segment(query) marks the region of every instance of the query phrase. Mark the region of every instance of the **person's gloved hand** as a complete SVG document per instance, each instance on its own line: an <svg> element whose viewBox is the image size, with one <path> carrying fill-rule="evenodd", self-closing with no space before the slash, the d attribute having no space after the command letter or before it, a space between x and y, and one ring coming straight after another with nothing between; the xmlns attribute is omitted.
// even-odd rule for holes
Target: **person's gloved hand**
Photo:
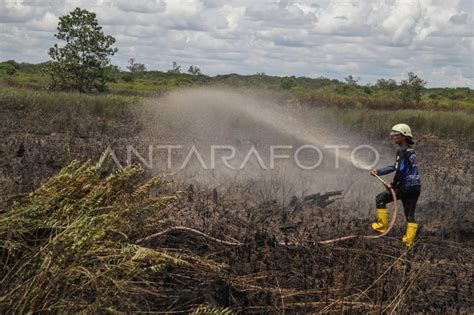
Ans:
<svg viewBox="0 0 474 315"><path fill-rule="evenodd" d="M374 168L370 169L370 173L372 176L376 176L376 169L372 169Z"/></svg>

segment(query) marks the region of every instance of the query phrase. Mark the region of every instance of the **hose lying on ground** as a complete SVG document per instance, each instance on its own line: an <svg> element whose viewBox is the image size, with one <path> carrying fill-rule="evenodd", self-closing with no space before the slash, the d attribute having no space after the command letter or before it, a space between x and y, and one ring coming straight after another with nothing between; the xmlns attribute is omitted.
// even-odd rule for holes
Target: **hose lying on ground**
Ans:
<svg viewBox="0 0 474 315"><path fill-rule="evenodd" d="M205 237L213 241L224 245L233 246L242 246L246 243L235 240L236 241L228 241L216 238L196 229L191 228L184 226L174 226L159 232L151 235L137 241L139 243L151 240L166 234L170 232L179 231L184 231L191 232L198 235ZM328 244L347 240L352 239L359 237L366 239L373 239L380 238L388 234L395 224L398 210L398 203L394 189L390 187L390 191L393 199L393 214L389 225L385 232L377 235L351 235L327 240L316 242L322 244ZM287 242L278 242L278 245L285 246L291 245Z"/></svg>

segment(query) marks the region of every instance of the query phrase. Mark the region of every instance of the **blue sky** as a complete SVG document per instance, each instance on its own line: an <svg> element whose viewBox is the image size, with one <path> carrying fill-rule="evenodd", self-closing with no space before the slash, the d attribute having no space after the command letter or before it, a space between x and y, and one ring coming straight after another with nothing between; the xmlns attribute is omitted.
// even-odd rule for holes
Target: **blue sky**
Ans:
<svg viewBox="0 0 474 315"><path fill-rule="evenodd" d="M54 35L59 17L79 7L96 12L104 31L116 38L119 51L111 61L124 69L131 56L151 70L168 70L174 60L186 70L191 64L199 66L204 73L211 75L229 73L251 74L262 72L271 75L320 76L341 79L349 75L361 78L361 83L373 83L380 78L404 79L411 70L427 81L429 86L474 86L473 0L370 0L364 1L294 0L266 1L238 0L232 1L196 0L0 0L0 60L14 59L23 62L39 62L48 60L47 50L56 42Z"/></svg>

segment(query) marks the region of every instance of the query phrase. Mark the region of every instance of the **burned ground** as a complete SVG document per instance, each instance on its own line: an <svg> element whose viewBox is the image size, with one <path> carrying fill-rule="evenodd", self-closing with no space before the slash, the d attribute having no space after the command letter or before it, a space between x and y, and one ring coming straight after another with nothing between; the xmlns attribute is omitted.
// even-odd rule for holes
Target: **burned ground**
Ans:
<svg viewBox="0 0 474 315"><path fill-rule="evenodd" d="M237 240L245 244L237 246L225 245L189 231L175 230L140 243L144 246L184 256L195 256L215 262L216 268L194 270L179 264L155 275L153 282L168 294L147 299L147 308L157 310L188 311L201 304L229 307L233 311L246 313L313 312L353 313L380 312L414 312L473 313L473 243L474 219L472 197L472 151L461 148L452 142L424 135L417 147L425 189L417 210L417 216L421 226L415 247L407 252L400 240L404 232L404 218L400 212L395 229L385 238L374 240L357 239L330 245L320 245L317 241L350 234L370 235L369 222L374 218L372 209L362 210L341 199L327 206L310 202L298 207L290 201L281 203L275 191L265 191L264 183L250 178L240 181L229 181L226 186L213 187L170 177L171 182L166 189L154 192L159 195L179 192L180 200L159 215L167 218L162 230L179 225L197 229L213 237L228 241ZM108 146L123 147L129 143L139 143L148 128L136 111L130 109L106 119L70 107L60 112L25 107L14 109L1 109L0 182L2 213L8 213L12 205L28 200L27 194L73 159L98 159ZM172 144L174 135L157 132L151 135ZM136 242L147 235L138 233L130 239ZM340 189L348 188L345 182ZM307 194L320 192L308 190ZM149 171L144 177L152 176Z"/></svg>

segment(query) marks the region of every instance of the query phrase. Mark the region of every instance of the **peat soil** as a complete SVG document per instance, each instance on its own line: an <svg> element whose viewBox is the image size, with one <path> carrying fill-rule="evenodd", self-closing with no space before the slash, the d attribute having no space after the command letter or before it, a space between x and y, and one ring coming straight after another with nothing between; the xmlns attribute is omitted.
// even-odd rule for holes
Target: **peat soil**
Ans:
<svg viewBox="0 0 474 315"><path fill-rule="evenodd" d="M299 208L293 203L283 203L266 195L256 193L262 190L261 183L250 180L234 182L224 187L212 187L181 181L173 182L172 189L182 191L182 201L166 215L170 218L167 227L185 226L197 229L218 239L243 242L243 246L228 246L191 232L176 230L146 241L150 246L194 253L220 263L226 271L225 277L216 277L216 281L204 282L194 279L194 287L185 286L189 279L170 279L165 285L176 292L176 310L189 294L200 296L201 300L245 313L316 312L352 313L383 312L474 313L474 210L472 198L472 168L474 161L472 151L460 148L456 143L424 135L416 146L425 188L417 210L419 228L416 245L410 250L406 250L401 240L404 230L404 217L400 212L397 225L386 238L368 241L360 238L329 245L320 245L318 241L351 234L366 235L371 233L369 223L374 218L372 208L361 214L341 199L323 208L316 203L307 203ZM125 111L107 119L99 117L84 109L67 108L60 112L49 112L39 107L0 108L0 209L6 210L72 159L87 159L98 160L107 147L123 147L130 143L139 143L145 125L134 112ZM172 131L163 130L157 137L164 141L173 136Z"/></svg>

